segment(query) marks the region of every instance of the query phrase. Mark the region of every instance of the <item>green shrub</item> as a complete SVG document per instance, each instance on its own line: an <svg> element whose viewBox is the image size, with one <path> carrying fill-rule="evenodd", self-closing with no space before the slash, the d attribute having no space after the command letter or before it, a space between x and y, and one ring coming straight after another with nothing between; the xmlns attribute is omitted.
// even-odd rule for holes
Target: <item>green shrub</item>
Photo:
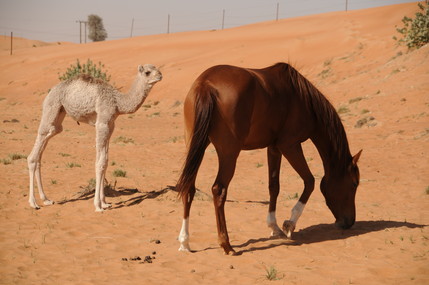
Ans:
<svg viewBox="0 0 429 285"><path fill-rule="evenodd" d="M104 66L105 65L100 62L99 61L98 65L94 64L89 58L86 63L82 64L80 63L79 59L77 59L76 64L69 67L64 74L59 76L60 81L65 81L69 79L71 79L81 74L87 74L95 78L98 78L103 80L107 82L109 82L111 76L106 73L107 72L103 71Z"/></svg>
<svg viewBox="0 0 429 285"><path fill-rule="evenodd" d="M270 266L269 270L268 268L265 269L266 273L265 278L270 281L274 281L282 279L284 277L280 277L277 270L274 266Z"/></svg>
<svg viewBox="0 0 429 285"><path fill-rule="evenodd" d="M405 16L402 20L404 27L395 29L401 34L402 34L403 38L399 39L395 36L396 37L392 37L400 43L400 44L404 43L408 48L408 49L419 48L429 42L429 1L427 0L423 3L419 3L417 4L419 8L422 12L417 12L414 19Z"/></svg>
<svg viewBox="0 0 429 285"><path fill-rule="evenodd" d="M116 169L115 171L114 169L113 176L116 177L126 177L127 172L120 169Z"/></svg>
<svg viewBox="0 0 429 285"><path fill-rule="evenodd" d="M9 154L9 158L12 160L26 159L27 157L26 155L14 153L13 154Z"/></svg>
<svg viewBox="0 0 429 285"><path fill-rule="evenodd" d="M66 166L68 168L81 167L81 165L77 163L71 162L72 163L67 163Z"/></svg>

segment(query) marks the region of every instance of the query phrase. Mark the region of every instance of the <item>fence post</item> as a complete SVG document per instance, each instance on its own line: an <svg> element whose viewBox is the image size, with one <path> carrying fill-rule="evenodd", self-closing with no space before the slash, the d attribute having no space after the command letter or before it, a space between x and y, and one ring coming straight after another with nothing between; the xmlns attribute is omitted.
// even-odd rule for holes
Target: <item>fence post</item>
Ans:
<svg viewBox="0 0 429 285"><path fill-rule="evenodd" d="M276 21L278 21L279 15L279 2L277 2L276 18Z"/></svg>
<svg viewBox="0 0 429 285"><path fill-rule="evenodd" d="M167 29L167 34L171 33L170 32L170 14L168 14Z"/></svg>
<svg viewBox="0 0 429 285"><path fill-rule="evenodd" d="M222 31L224 29L224 25L225 15L225 9L223 9L222 23Z"/></svg>
<svg viewBox="0 0 429 285"><path fill-rule="evenodd" d="M10 51L10 55L14 54L13 53L13 32L11 32L11 42Z"/></svg>

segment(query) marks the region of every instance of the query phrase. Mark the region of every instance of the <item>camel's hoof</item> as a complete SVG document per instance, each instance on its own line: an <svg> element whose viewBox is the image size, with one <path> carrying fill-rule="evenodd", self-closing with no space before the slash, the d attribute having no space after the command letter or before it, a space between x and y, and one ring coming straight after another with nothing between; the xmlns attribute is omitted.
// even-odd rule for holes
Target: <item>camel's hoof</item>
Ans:
<svg viewBox="0 0 429 285"><path fill-rule="evenodd" d="M40 208L40 207L36 202L30 201L29 203L31 208L36 209L34 210L39 210Z"/></svg>
<svg viewBox="0 0 429 285"><path fill-rule="evenodd" d="M103 208L96 208L95 212L102 212L100 213L104 212L104 209Z"/></svg>
<svg viewBox="0 0 429 285"><path fill-rule="evenodd" d="M295 223L289 220L285 220L283 224L283 231L288 239L291 239L292 234L295 229Z"/></svg>
<svg viewBox="0 0 429 285"><path fill-rule="evenodd" d="M52 205L56 202L50 200L46 200L42 203L44 203L44 205L49 206L47 205Z"/></svg>
<svg viewBox="0 0 429 285"><path fill-rule="evenodd" d="M112 206L112 204L106 203L102 203L102 208L105 209L113 207Z"/></svg>

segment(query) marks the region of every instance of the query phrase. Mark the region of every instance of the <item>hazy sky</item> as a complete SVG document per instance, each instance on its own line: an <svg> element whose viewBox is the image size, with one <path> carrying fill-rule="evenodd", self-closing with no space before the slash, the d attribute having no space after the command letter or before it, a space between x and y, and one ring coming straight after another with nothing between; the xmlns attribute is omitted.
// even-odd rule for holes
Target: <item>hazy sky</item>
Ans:
<svg viewBox="0 0 429 285"><path fill-rule="evenodd" d="M222 29L223 10L225 10L224 27L228 28L263 21L276 19L277 3L279 4L279 19L334 11L344 11L347 3L349 10L381 6L416 1L412 0L198 0L66 0L0 0L0 35L9 35L13 32L14 36L53 42L62 41L79 42L79 25L76 20L87 20L88 14L95 14L101 17L108 35L108 40L130 37L132 30L133 36L167 33L168 14L170 17L170 33L185 31ZM131 29L133 20L134 19L133 29Z"/></svg>

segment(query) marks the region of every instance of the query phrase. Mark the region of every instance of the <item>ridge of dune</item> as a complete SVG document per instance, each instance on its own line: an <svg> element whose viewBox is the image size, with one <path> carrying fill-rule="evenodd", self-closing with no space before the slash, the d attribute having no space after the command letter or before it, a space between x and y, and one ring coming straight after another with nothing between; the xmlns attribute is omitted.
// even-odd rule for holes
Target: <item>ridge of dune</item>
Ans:
<svg viewBox="0 0 429 285"><path fill-rule="evenodd" d="M40 41L36 40L30 40L25 38L17 37L13 37L12 40L12 49L16 51L17 49L34 48L47 46L56 45L71 44L67 42L57 42L53 43ZM3 51L9 51L10 53L11 45L11 36L0 36L0 50Z"/></svg>

